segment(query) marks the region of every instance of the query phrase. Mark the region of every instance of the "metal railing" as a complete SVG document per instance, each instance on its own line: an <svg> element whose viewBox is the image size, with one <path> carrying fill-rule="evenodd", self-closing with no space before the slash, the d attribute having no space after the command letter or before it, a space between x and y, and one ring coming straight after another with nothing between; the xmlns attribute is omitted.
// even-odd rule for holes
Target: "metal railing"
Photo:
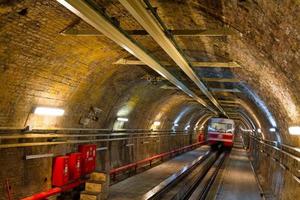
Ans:
<svg viewBox="0 0 300 200"><path fill-rule="evenodd" d="M93 143L99 142L103 142L118 141L134 139L148 139L161 137L178 136L195 134L199 132L199 130L187 131L158 130L134 129L115 130L107 129L90 129L65 128L61 129L34 129L29 131L25 131L22 129L17 129L6 131L0 131L0 148L28 147L35 146L55 145L70 144Z"/></svg>
<svg viewBox="0 0 300 200"><path fill-rule="evenodd" d="M272 158L282 166L284 167L284 169L289 171L292 175L296 177L299 182L300 182L299 177L300 179L300 159L299 152L298 148L283 144L280 144L275 141L265 140L262 139L251 135L249 135L251 140L256 143L258 150L263 153Z"/></svg>

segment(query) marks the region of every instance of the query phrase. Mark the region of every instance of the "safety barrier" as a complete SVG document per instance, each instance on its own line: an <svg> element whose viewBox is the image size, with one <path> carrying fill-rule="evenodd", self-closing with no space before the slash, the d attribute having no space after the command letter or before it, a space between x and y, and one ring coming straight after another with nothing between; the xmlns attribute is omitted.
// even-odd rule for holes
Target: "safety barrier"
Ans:
<svg viewBox="0 0 300 200"><path fill-rule="evenodd" d="M61 187L55 187L43 192L38 193L28 197L21 199L24 200L41 200L57 194L70 190L76 187L85 182L85 180L78 180L74 182L73 182Z"/></svg>
<svg viewBox="0 0 300 200"><path fill-rule="evenodd" d="M300 172L299 170L300 164L299 149L297 148L282 144L278 144L276 141L272 141L264 140L260 138L250 135L250 137L255 144L259 151L267 155L267 156L272 158L282 166L300 181L299 179L300 177Z"/></svg>

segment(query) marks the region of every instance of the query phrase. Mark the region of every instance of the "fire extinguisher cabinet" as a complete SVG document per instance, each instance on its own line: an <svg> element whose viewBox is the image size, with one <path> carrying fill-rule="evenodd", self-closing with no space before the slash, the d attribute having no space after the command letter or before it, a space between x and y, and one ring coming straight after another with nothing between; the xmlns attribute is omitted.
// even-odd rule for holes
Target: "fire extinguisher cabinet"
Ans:
<svg viewBox="0 0 300 200"><path fill-rule="evenodd" d="M83 153L77 152L73 153L70 153L69 156L69 180L75 180L79 178L80 178L81 174L81 166L82 168L81 164L82 154Z"/></svg>
<svg viewBox="0 0 300 200"><path fill-rule="evenodd" d="M80 145L79 148L79 152L83 153L82 154L82 171L82 175L85 175L90 173L94 171L96 167L96 145L92 144L88 144L84 145Z"/></svg>
<svg viewBox="0 0 300 200"><path fill-rule="evenodd" d="M54 158L52 176L52 185L55 186L62 186L68 183L69 179L69 156L59 156Z"/></svg>

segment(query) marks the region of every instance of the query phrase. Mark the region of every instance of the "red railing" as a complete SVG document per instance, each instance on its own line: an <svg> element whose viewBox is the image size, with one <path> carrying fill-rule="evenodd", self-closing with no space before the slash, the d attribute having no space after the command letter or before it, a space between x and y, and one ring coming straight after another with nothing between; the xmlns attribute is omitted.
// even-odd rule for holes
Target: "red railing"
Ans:
<svg viewBox="0 0 300 200"><path fill-rule="evenodd" d="M21 200L41 200L46 199L46 198L54 195L57 194L70 190L76 187L85 182L85 180L78 180L74 182L73 182L61 187L55 187L43 192L38 193L33 195L29 197L24 198Z"/></svg>
<svg viewBox="0 0 300 200"><path fill-rule="evenodd" d="M159 154L142 160L138 161L134 163L129 163L131 164L126 165L110 170L110 175L111 175L113 180L115 180L117 174L128 171L134 169L135 171L137 170L139 166L144 166L145 164L149 164L151 167L152 161L160 159L162 159L167 156L172 157L172 155L179 153L183 153L185 151L189 149L192 149L196 147L205 143L206 142L198 142L191 145L186 146L178 149L173 150L169 152Z"/></svg>

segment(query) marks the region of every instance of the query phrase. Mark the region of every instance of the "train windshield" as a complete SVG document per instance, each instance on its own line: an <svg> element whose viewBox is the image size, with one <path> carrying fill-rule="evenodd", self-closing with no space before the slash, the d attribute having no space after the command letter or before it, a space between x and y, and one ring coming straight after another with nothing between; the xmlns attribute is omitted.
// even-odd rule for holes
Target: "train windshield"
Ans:
<svg viewBox="0 0 300 200"><path fill-rule="evenodd" d="M228 123L213 122L211 123L210 123L208 127L208 131L218 132L227 133L233 133L233 125Z"/></svg>

